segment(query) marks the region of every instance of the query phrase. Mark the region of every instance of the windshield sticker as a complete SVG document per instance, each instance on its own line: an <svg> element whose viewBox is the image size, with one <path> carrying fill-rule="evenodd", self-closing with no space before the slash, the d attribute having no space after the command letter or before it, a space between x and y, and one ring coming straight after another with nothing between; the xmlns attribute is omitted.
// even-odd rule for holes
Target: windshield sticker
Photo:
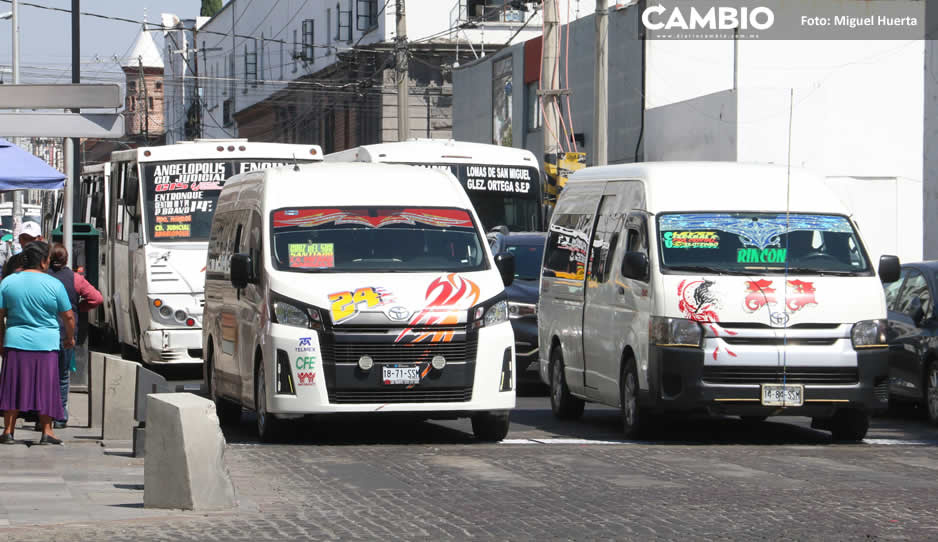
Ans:
<svg viewBox="0 0 938 542"><path fill-rule="evenodd" d="M340 324L358 315L363 308L370 309L386 305L395 301L393 294L385 288L379 287L365 287L350 291L346 291L329 294L328 298L331 303L331 312L333 323Z"/></svg>
<svg viewBox="0 0 938 542"><path fill-rule="evenodd" d="M719 248L719 237L715 231L668 231L663 233L663 240L666 248L692 248L715 249Z"/></svg>
<svg viewBox="0 0 938 542"><path fill-rule="evenodd" d="M716 213L714 214L690 214L664 215L660 217L660 230L664 231L713 229L738 235L743 245L762 249L781 246L780 235L795 231L817 231L847 233L854 233L848 220L843 217L793 214L789 216L784 215L751 217Z"/></svg>
<svg viewBox="0 0 938 542"><path fill-rule="evenodd" d="M181 216L157 216L154 228L154 238L187 238L191 236L191 216L187 215Z"/></svg>
<svg viewBox="0 0 938 542"><path fill-rule="evenodd" d="M678 285L679 310L689 319L707 326L717 337L721 336L720 328L712 324L720 321L716 309L720 308L717 298L712 289L715 283L709 280L702 279L692 281L684 280ZM713 359L717 361L721 347L717 346L712 353ZM727 354L737 358L737 354L727 348ZM731 336L738 333L727 330L722 331Z"/></svg>
<svg viewBox="0 0 938 542"><path fill-rule="evenodd" d="M394 342L400 342L406 337L411 337L410 343L431 342L451 342L455 334L454 330L434 331L415 331L416 327L443 326L453 326L459 324L460 316L477 304L480 296L480 287L474 282L453 273L435 279L431 282L426 291L425 296L426 305L423 309L415 313L408 325L396 338Z"/></svg>
<svg viewBox="0 0 938 542"><path fill-rule="evenodd" d="M813 283L799 280L787 280L784 303L788 314L794 313L809 305L818 305L815 295L816 291ZM773 281L763 279L756 281L746 281L746 297L744 301L744 307L749 313L754 312L767 305L772 306L777 304L776 289L772 288Z"/></svg>
<svg viewBox="0 0 938 542"><path fill-rule="evenodd" d="M768 248L760 250L753 248L740 248L737 252L737 263L785 263L787 256L787 249L777 248Z"/></svg>
<svg viewBox="0 0 938 542"><path fill-rule="evenodd" d="M330 268L334 267L334 243L292 243L288 244L289 262L289 268L310 269Z"/></svg>
<svg viewBox="0 0 938 542"><path fill-rule="evenodd" d="M442 228L473 228L472 219L467 211L456 209L405 209L380 212L372 217L368 210L357 211L334 209L302 209L300 210L282 210L274 213L274 228L302 227L309 228L332 223L336 225L353 224L376 228L397 224L415 225L419 223Z"/></svg>

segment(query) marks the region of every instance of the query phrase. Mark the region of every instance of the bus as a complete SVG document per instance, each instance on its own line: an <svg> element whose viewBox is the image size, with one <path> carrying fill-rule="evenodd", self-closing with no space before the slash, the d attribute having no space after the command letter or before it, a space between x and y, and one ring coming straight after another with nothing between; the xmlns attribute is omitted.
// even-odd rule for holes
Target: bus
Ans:
<svg viewBox="0 0 938 542"><path fill-rule="evenodd" d="M105 301L99 313L89 319L99 333L117 343L123 357L151 364L202 363L201 333L207 248L216 201L225 182L231 176L260 169L321 161L322 153L320 146L253 142L244 139L202 140L112 152L110 163L86 167L75 195L79 200L76 221L90 223L100 231L99 266L99 286Z"/></svg>
<svg viewBox="0 0 938 542"><path fill-rule="evenodd" d="M381 162L447 169L457 178L466 191L486 231L503 225L513 232L543 231L543 205L541 171L537 160L531 151L516 148L451 140L412 139L404 142L365 145L327 155L325 161L364 162Z"/></svg>

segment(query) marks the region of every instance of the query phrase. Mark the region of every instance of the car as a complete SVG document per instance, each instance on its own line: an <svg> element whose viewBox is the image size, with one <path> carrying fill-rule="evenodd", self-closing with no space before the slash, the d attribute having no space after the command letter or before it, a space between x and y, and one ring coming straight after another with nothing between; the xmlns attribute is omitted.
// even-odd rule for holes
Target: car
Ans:
<svg viewBox="0 0 938 542"><path fill-rule="evenodd" d="M938 282L938 261L903 264L899 281L884 284L888 312L887 339L889 351L890 399L895 402L909 401L924 404L931 423L938 424L938 320L934 311L934 303Z"/></svg>
<svg viewBox="0 0 938 542"><path fill-rule="evenodd" d="M509 303L509 316L514 332L515 340L516 379L519 383L530 384L540 384L538 373L539 358L538 353L537 305L539 296L539 279L544 247L547 233L542 232L527 232L523 233L510 233L502 237L502 249L515 256L515 271L514 280L510 286L506 287Z"/></svg>

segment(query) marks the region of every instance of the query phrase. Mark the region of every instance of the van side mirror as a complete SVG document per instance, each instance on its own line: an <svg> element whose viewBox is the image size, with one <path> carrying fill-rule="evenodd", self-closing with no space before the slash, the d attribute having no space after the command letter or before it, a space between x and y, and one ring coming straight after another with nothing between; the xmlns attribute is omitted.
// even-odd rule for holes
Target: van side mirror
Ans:
<svg viewBox="0 0 938 542"><path fill-rule="evenodd" d="M627 278L639 280L648 280L649 263L647 255L643 252L627 252L624 257L622 267L622 274Z"/></svg>
<svg viewBox="0 0 938 542"><path fill-rule="evenodd" d="M243 289L250 283L254 283L256 279L253 272L253 264L251 256L247 254L235 254L231 257L230 274L230 279L233 286L237 289Z"/></svg>
<svg viewBox="0 0 938 542"><path fill-rule="evenodd" d="M889 283L897 281L900 277L901 269L899 258L893 255L882 255L879 262L878 271L882 283Z"/></svg>
<svg viewBox="0 0 938 542"><path fill-rule="evenodd" d="M495 263L503 281L505 287L509 286L514 282L515 268L515 259L514 254L507 252L501 252L495 255Z"/></svg>

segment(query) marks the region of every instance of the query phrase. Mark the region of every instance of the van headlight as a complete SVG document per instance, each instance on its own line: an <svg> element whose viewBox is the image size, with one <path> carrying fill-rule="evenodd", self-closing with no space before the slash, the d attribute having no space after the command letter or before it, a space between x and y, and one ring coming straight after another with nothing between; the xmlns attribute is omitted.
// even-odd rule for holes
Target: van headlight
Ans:
<svg viewBox="0 0 938 542"><path fill-rule="evenodd" d="M506 294L502 293L470 309L469 314L470 331L486 326L493 326L508 321L509 317L509 305Z"/></svg>
<svg viewBox="0 0 938 542"><path fill-rule="evenodd" d="M887 346L886 339L886 320L879 319L868 320L855 323L851 332L851 338L853 346L857 349L864 348L881 348Z"/></svg>
<svg viewBox="0 0 938 542"><path fill-rule="evenodd" d="M508 306L509 318L513 319L522 318L528 316L536 316L537 312L537 305L535 304L508 301Z"/></svg>
<svg viewBox="0 0 938 542"><path fill-rule="evenodd" d="M318 330L322 330L322 317L320 311L313 307L306 306L300 303L277 297L272 302L272 309L271 313L273 322L282 325Z"/></svg>
<svg viewBox="0 0 938 542"><path fill-rule="evenodd" d="M651 343L658 346L700 347L704 332L698 322L687 319L660 317L650 317L649 334Z"/></svg>

